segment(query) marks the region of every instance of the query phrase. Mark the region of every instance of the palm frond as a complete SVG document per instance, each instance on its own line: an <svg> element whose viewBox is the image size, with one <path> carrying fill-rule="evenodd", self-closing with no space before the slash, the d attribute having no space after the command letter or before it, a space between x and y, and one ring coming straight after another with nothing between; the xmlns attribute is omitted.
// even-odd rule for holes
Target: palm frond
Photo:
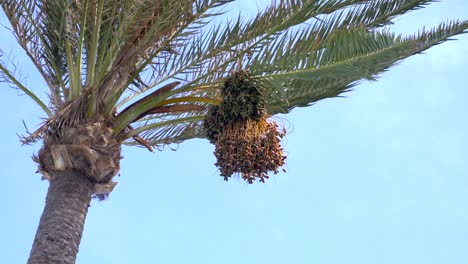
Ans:
<svg viewBox="0 0 468 264"><path fill-rule="evenodd" d="M15 36L18 42L25 51L47 84L50 90L52 100L50 101L54 105L60 105L63 100L62 97L65 92L65 85L62 79L65 68L61 61L56 61L55 52L53 45L58 42L47 40L43 31L45 26L41 23L41 19L44 15L39 1L13 0L5 0L0 3L12 27L12 32Z"/></svg>
<svg viewBox="0 0 468 264"><path fill-rule="evenodd" d="M452 36L466 32L468 28L468 21L455 22L444 23L429 31L424 31L412 36L404 37L383 31L377 31L371 32L361 29L335 32L325 44L325 48L315 49L312 40L315 36L311 35L293 39L293 45L287 41L279 41L274 49L274 54L256 61L252 62L252 70L271 92L270 104L276 109L273 113L286 112L297 106L305 106L318 100L339 95L340 91L346 92L354 82L364 79L374 80L376 76L402 60L447 40ZM266 64L278 66L265 68ZM282 104L283 111L277 109ZM294 51L293 55L289 51Z"/></svg>
<svg viewBox="0 0 468 264"><path fill-rule="evenodd" d="M52 112L51 111L41 99L21 82L19 81L17 77L15 77L15 73L14 68L9 70L8 65L7 66L4 62L0 61L0 82L8 83L12 88L16 88L20 90L32 99L34 102L38 104L43 111L50 117L52 116ZM1 50L0 51L0 59L3 55L3 54Z"/></svg>
<svg viewBox="0 0 468 264"><path fill-rule="evenodd" d="M177 49L190 37L197 32L194 27L203 23L208 18L219 14L211 11L233 0L200 0L198 1L172 1L164 2L161 13L157 15L152 15L154 21L138 21L143 17L149 17L149 14L144 14L134 15L136 21L138 35L138 41L128 46L128 51L125 47L120 52L121 56L115 64L113 72L126 72L125 80L120 87L111 82L106 82L100 89L106 94L100 97L107 98L108 96L109 105L114 106L122 95L130 86L136 80L144 80L145 71L149 68L153 73L157 69L153 66L163 60L163 64L171 64L170 55L178 52ZM139 89L133 90L139 93L147 90L148 87L154 88L157 84L149 85L144 84L145 89ZM142 3L142 10L147 10L148 4ZM120 70L118 67L124 67Z"/></svg>
<svg viewBox="0 0 468 264"><path fill-rule="evenodd" d="M133 136L138 135L142 137L147 143L153 146L170 145L168 144L179 143L186 139L195 138L205 138L205 133L202 126L205 111L200 112L194 111L179 114L173 113L169 115L155 115L145 125L143 122L128 133L126 144L131 145L142 145L139 142L134 140Z"/></svg>

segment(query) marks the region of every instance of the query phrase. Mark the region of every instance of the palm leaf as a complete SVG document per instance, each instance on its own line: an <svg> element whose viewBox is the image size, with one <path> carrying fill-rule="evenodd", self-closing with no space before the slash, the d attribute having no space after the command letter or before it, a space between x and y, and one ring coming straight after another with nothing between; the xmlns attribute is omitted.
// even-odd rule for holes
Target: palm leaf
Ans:
<svg viewBox="0 0 468 264"><path fill-rule="evenodd" d="M452 36L466 32L468 28L468 21L455 22L445 23L429 31L422 31L416 35L405 37L399 36L383 31L368 32L361 29L337 32L327 41L324 49L315 50L312 44L307 45L311 48L308 53L306 48L295 48L296 45L306 45L311 42L310 35L296 41L290 49L298 52L294 55L290 55L285 47L291 45L290 43L278 45L270 59L252 63L252 70L271 92L270 104L275 110L272 114L279 112L286 112L297 106L305 106L320 99L336 96L348 90L357 81L364 79L373 80L381 73L402 60L447 40ZM266 72L265 64L278 65L278 66Z"/></svg>
<svg viewBox="0 0 468 264"><path fill-rule="evenodd" d="M34 93L22 83L14 76L14 72L8 69L8 66L1 63L0 64L0 82L4 82L10 84L10 87L11 86L20 90L28 96L35 102L39 105L42 110L50 117L52 116L52 112L51 111L42 100L40 100L38 96ZM0 57L1 59L2 55L0 52Z"/></svg>

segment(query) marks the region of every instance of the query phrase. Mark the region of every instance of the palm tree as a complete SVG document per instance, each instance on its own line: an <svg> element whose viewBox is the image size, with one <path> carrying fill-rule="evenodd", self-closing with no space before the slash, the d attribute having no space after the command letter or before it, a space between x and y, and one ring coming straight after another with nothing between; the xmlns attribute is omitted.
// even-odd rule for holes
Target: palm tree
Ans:
<svg viewBox="0 0 468 264"><path fill-rule="evenodd" d="M351 89L361 80L374 80L376 76L402 60L447 40L453 36L467 31L468 21L451 21L413 35L403 36L389 32L388 27L396 17L434 2L429 0L331 0L277 1L250 20L237 19L221 24L216 22L230 0L164 1L75 1L59 0L49 1L3 0L2 7L11 24L11 31L48 86L48 102L44 101L21 81L13 65L3 52L0 65L0 78L29 96L48 115L39 129L23 137L22 142L28 144L42 139L42 148L34 158L44 179L50 182L45 207L35 238L28 263L74 263L78 249L89 204L92 196L102 199L117 185L112 180L119 170L121 144L145 147L152 152L154 147L210 136L203 125L206 115L216 106L226 103L222 92L228 79L248 71L249 78L261 88L267 116L288 112L297 107L309 106L322 99L336 97Z"/></svg>

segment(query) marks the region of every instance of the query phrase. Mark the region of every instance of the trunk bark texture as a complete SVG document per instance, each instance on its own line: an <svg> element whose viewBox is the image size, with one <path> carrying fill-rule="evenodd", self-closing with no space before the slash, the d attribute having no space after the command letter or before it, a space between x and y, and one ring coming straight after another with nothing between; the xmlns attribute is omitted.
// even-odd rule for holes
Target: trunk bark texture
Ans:
<svg viewBox="0 0 468 264"><path fill-rule="evenodd" d="M89 178L77 171L71 170L55 173L48 190L45 208L41 217L40 221L28 262L28 264L60 263L67 264L75 263L76 257L83 231L85 220L93 191L93 184Z"/></svg>

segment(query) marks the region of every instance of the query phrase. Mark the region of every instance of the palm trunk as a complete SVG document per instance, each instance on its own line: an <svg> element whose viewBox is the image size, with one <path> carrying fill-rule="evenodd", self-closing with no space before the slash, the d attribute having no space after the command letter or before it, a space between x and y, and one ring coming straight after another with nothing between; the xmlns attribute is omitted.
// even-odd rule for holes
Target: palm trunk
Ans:
<svg viewBox="0 0 468 264"><path fill-rule="evenodd" d="M58 173L54 175L54 180L51 181L48 191L45 208L41 217L40 221L28 262L28 264L59 263L69 264L75 262L83 230L85 220L93 191L93 184L90 179L79 172L71 170Z"/></svg>

